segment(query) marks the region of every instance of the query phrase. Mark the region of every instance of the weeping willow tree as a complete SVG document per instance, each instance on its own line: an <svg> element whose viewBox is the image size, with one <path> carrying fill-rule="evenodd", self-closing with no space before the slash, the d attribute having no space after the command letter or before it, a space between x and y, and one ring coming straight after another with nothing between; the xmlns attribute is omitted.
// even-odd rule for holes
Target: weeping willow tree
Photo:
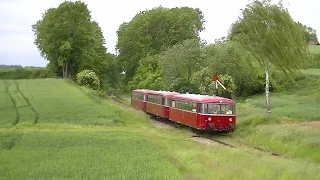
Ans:
<svg viewBox="0 0 320 180"><path fill-rule="evenodd" d="M281 2L274 4L269 0L264 0L260 1L256 0L247 5L245 9L242 11L242 15L233 25L231 31L231 36L233 40L239 41L242 46L250 53L255 56L260 65L264 67L265 71L266 86L265 87L267 116L271 115L270 90L269 92L270 84L270 69L271 65L284 72L287 76L299 69L301 65L308 57L308 47L305 41L304 32L291 17L287 10L283 6Z"/></svg>

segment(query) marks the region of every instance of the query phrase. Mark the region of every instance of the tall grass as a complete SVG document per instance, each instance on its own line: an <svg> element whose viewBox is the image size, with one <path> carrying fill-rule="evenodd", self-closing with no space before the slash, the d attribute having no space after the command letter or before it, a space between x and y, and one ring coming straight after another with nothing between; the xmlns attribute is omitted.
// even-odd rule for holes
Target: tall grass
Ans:
<svg viewBox="0 0 320 180"><path fill-rule="evenodd" d="M137 117L134 115L129 119L124 118L124 112L115 107L97 103L91 98L83 94L83 91L79 88L63 80L51 79L39 79L35 80L19 80L21 92L28 100L33 108L38 112L39 117L38 124L49 123L54 123L58 124L62 123L91 125L122 126L127 123L137 122Z"/></svg>
<svg viewBox="0 0 320 180"><path fill-rule="evenodd" d="M9 93L9 88L8 90L7 86L4 81L0 81L0 121L0 127L9 126L11 126L17 119L17 114L13 100Z"/></svg>
<svg viewBox="0 0 320 180"><path fill-rule="evenodd" d="M296 157L306 159L320 163L320 139L318 138L320 135L319 127L308 127L302 126L298 124L294 125L286 124L284 125L261 125L254 127L247 127L247 129L239 130L242 132L236 134L234 137L240 141L255 145L292 157Z"/></svg>
<svg viewBox="0 0 320 180"><path fill-rule="evenodd" d="M316 54L320 54L320 46L318 45L310 45L309 48L310 53Z"/></svg>
<svg viewBox="0 0 320 180"><path fill-rule="evenodd" d="M24 133L20 139L15 141L14 145L10 145L18 135L14 135L9 136L5 133L0 133L0 137L7 136L5 145L1 146L5 148L0 150L0 156L1 160L0 167L0 174L3 179L116 179L143 179L147 180L152 179L182 179L178 171L166 158L164 154L155 148L155 146L146 139L137 135L118 132L102 132L86 133L78 132L74 133L66 132L31 132L29 133ZM7 147L11 147L9 151Z"/></svg>
<svg viewBox="0 0 320 180"><path fill-rule="evenodd" d="M307 159L313 161L320 162L320 144L316 137L319 137L320 127L303 127L296 123L301 122L320 121L320 115L319 111L320 107L320 69L310 69L302 71L306 77L302 76L297 78L295 82L291 82L283 76L277 76L277 81L282 88L280 92L275 92L271 93L272 116L270 119L266 119L265 102L265 96L263 95L255 96L245 100L238 101L237 117L238 121L237 125L238 129L232 138L246 143L264 147L264 148L294 157ZM295 125L282 125L290 123Z"/></svg>
<svg viewBox="0 0 320 180"><path fill-rule="evenodd" d="M229 148L217 144L211 145L200 144L195 141L190 141L186 138L191 135L177 130L169 129L167 130L163 130L161 135L152 134L150 137L154 143L158 145L161 150L167 153L170 160L179 170L184 175L184 179L302 179L316 179L320 177L318 173L320 167L318 163L297 159L289 159L276 157L251 150L247 151L240 148Z"/></svg>

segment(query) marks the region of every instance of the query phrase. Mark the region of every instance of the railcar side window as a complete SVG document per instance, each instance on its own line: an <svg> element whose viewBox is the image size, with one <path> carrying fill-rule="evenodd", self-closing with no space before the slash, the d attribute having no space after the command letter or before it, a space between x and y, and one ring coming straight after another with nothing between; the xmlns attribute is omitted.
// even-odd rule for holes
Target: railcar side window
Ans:
<svg viewBox="0 0 320 180"><path fill-rule="evenodd" d="M132 99L137 100L143 100L143 95L138 93L132 93Z"/></svg>
<svg viewBox="0 0 320 180"><path fill-rule="evenodd" d="M195 112L197 111L197 104L195 102L181 101L168 99L167 101L169 101L166 103L171 104L171 107L184 110L186 111Z"/></svg>
<svg viewBox="0 0 320 180"><path fill-rule="evenodd" d="M196 112L196 104L197 103L193 102L191 104L191 111Z"/></svg>
<svg viewBox="0 0 320 180"><path fill-rule="evenodd" d="M168 98L164 98L164 104L165 106L169 106L169 99Z"/></svg>
<svg viewBox="0 0 320 180"><path fill-rule="evenodd" d="M185 105L185 110L190 111L191 111L190 104L190 102L186 102L184 103Z"/></svg>
<svg viewBox="0 0 320 180"><path fill-rule="evenodd" d="M176 101L176 106L179 110L181 107L181 102L180 101Z"/></svg>
<svg viewBox="0 0 320 180"><path fill-rule="evenodd" d="M200 113L206 114L207 112L207 110L208 104L201 104L200 111Z"/></svg>
<svg viewBox="0 0 320 180"><path fill-rule="evenodd" d="M183 107L182 107L184 110L188 110L188 102L184 101L183 102Z"/></svg>
<svg viewBox="0 0 320 180"><path fill-rule="evenodd" d="M153 103L158 104L162 104L162 97L150 95L149 97L148 95L147 101Z"/></svg>
<svg viewBox="0 0 320 180"><path fill-rule="evenodd" d="M181 101L177 101L177 108L181 109L182 106Z"/></svg>

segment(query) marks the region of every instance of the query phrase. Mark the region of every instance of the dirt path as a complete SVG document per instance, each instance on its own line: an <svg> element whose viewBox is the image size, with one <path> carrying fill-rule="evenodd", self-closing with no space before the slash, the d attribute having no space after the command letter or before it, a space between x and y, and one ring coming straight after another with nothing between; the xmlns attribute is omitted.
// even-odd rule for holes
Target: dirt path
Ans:
<svg viewBox="0 0 320 180"><path fill-rule="evenodd" d="M305 126L309 127L320 128L320 121L312 121L310 122L306 122L292 123L287 123L283 125L286 125L301 126Z"/></svg>
<svg viewBox="0 0 320 180"><path fill-rule="evenodd" d="M168 124L161 122L158 121L151 118L149 118L152 124L157 128L169 128L172 127Z"/></svg>
<svg viewBox="0 0 320 180"><path fill-rule="evenodd" d="M188 139L191 139L200 143L212 146L219 144L216 142L203 137L193 137Z"/></svg>

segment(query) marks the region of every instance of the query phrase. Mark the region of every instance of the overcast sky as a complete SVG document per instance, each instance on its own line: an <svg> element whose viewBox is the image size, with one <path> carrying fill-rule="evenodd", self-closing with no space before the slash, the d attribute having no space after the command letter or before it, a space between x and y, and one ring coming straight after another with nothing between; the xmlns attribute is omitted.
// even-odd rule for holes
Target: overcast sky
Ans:
<svg viewBox="0 0 320 180"><path fill-rule="evenodd" d="M201 9L204 15L206 21L205 26L206 29L200 34L201 38L205 40L209 43L213 43L215 39L225 36L232 22L237 19L240 13L240 9L245 7L249 0L159 0L155 1L147 0L118 0L114 1L108 0L82 0L89 6L93 20L98 21L103 31L106 42L106 46L109 53L114 53L117 39L116 32L120 24L130 21L135 15L141 11L161 5L165 7L174 7L187 6ZM0 64L10 64L28 66L45 66L48 62L41 58L40 54L34 44L34 36L30 26L41 18L42 13L47 9L51 7L56 7L65 0L0 0ZM320 32L320 24L319 19L317 19L320 7L320 0L289 0L290 4L286 4L293 19L313 28Z"/></svg>

